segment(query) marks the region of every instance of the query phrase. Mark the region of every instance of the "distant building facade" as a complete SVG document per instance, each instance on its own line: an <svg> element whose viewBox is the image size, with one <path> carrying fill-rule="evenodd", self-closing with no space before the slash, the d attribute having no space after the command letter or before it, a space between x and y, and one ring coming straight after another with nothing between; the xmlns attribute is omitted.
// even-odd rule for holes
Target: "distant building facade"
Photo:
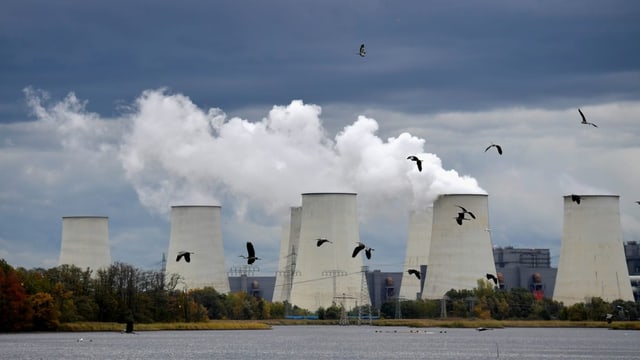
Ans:
<svg viewBox="0 0 640 360"><path fill-rule="evenodd" d="M624 246L625 255L626 261L631 283L633 295L636 302L640 301L640 244L636 241L628 241Z"/></svg>
<svg viewBox="0 0 640 360"><path fill-rule="evenodd" d="M625 256L629 275L640 275L640 244L636 241L628 241L624 246Z"/></svg>
<svg viewBox="0 0 640 360"><path fill-rule="evenodd" d="M495 247L493 251L496 268L500 282L500 287L505 290L509 290L515 288L525 288L530 290L536 298L540 299L544 297L548 298L552 298L555 285L555 281L557 269L551 267L551 258L549 249L524 248L502 247Z"/></svg>

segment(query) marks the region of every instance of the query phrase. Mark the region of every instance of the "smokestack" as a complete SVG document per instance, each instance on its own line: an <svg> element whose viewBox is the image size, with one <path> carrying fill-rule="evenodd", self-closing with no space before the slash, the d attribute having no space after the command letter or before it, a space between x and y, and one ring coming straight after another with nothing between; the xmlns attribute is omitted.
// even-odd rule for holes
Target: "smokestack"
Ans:
<svg viewBox="0 0 640 360"><path fill-rule="evenodd" d="M588 302L593 297L599 297L608 302L618 299L626 301L634 301L627 268L622 240L619 207L619 196L611 195L581 195L577 198L571 199L575 195L564 196L563 234L553 299L562 302L568 306L582 302Z"/></svg>
<svg viewBox="0 0 640 360"><path fill-rule="evenodd" d="M70 216L62 218L62 235L61 248L59 260L59 265L74 265L82 269L91 268L89 269L96 270L109 267L111 263L108 227L108 217L100 216Z"/></svg>
<svg viewBox="0 0 640 360"><path fill-rule="evenodd" d="M361 292L362 271L364 250L356 258L352 258L352 252L360 240L356 198L356 193L307 193L302 195L302 207L299 246L296 258L296 271L297 275L294 279L291 294L291 303L305 309L313 311L320 307L330 307L332 303L341 304L346 299L345 304L347 308L353 306L362 294L369 294L365 282L363 291ZM316 238L325 238L333 242L316 247Z"/></svg>
<svg viewBox="0 0 640 360"><path fill-rule="evenodd" d="M426 279L422 295L422 299L440 299L451 289L459 290L476 288L478 279L484 279L487 273L496 274L489 229L488 208L488 195L472 194L448 194L439 196L434 204L431 242ZM465 214L465 218L471 220L463 220L461 226L456 222L456 218L462 210L457 206L461 206L475 215L475 219L469 214Z"/></svg>
<svg viewBox="0 0 640 360"><path fill-rule="evenodd" d="M429 208L422 210L414 210L410 212L409 216L408 237L404 269L401 285L400 293L400 297L410 300L416 299L421 290L421 285L424 279L423 275L420 280L414 275L408 273L408 269L414 269L421 273L421 267L427 265L431 241L431 237L433 217L433 208Z"/></svg>
<svg viewBox="0 0 640 360"><path fill-rule="evenodd" d="M219 293L228 293L230 289L225 262L221 225L221 206L171 206L171 230L166 271L168 280L171 274L178 274L182 277L177 287L184 286L188 289L201 288L208 286L213 287ZM176 262L176 257L180 251L194 252L190 256L190 262L186 262L184 258Z"/></svg>
<svg viewBox="0 0 640 360"><path fill-rule="evenodd" d="M300 236L300 227L302 207L291 207L289 221L283 227L280 249L278 271L276 274L276 278L272 302L280 302L289 301L290 297L292 282L296 280L296 257Z"/></svg>

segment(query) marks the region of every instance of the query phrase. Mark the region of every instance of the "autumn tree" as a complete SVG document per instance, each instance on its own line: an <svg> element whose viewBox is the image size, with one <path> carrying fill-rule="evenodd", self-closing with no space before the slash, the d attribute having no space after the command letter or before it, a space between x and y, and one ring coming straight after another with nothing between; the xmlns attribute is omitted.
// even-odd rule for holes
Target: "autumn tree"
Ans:
<svg viewBox="0 0 640 360"><path fill-rule="evenodd" d="M11 331L21 331L29 328L32 320L32 312L27 299L27 295L15 270L2 259L0 262L0 331L4 332Z"/></svg>
<svg viewBox="0 0 640 360"><path fill-rule="evenodd" d="M59 318L59 312L56 306L54 299L49 293L39 292L29 296L28 301L33 311L32 322L33 330L44 331L57 329L60 323Z"/></svg>

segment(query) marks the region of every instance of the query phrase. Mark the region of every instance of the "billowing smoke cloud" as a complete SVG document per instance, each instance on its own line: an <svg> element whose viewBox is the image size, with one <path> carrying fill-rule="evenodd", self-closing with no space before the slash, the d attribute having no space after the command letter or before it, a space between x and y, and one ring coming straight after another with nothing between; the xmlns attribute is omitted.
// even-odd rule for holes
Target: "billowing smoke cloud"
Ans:
<svg viewBox="0 0 640 360"><path fill-rule="evenodd" d="M375 120L361 116L332 138L323 129L320 107L295 100L286 106L274 106L265 118L253 122L235 117L230 118L220 109L201 110L186 95L170 94L163 90L143 92L126 117L114 120L101 120L94 114L85 113L83 105L72 94L59 104L46 109L41 103L42 95L32 91L27 92L28 101L39 118L49 122L57 122L57 128L67 147L101 143L95 139L103 135L103 143L113 143L104 131L109 127L106 123L119 123L111 126L119 132L119 138L114 145L127 179L133 184L142 203L157 213L167 213L174 204L223 204L229 200L235 201L238 212L254 207L271 214L300 204L300 194L307 192L357 192L363 209L383 208L388 203L404 203L409 207L428 207L441 193L485 193L473 178L459 175L456 171L443 169L440 158L424 151L425 140L406 133L383 140L377 136L378 125ZM414 163L406 159L408 155L418 155L423 161L423 171L418 172Z"/></svg>

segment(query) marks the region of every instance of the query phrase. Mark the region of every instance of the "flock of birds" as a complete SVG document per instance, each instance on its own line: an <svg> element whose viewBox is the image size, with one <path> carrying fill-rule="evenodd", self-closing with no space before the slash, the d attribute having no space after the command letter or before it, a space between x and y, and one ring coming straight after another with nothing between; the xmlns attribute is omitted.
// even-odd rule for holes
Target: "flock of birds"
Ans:
<svg viewBox="0 0 640 360"><path fill-rule="evenodd" d="M476 219L475 215L464 207L459 205L456 205L460 210L454 218L457 224L462 226L464 221L470 221ZM246 242L247 255L239 255L239 257L246 259L249 265L253 264L256 260L263 260L257 256L252 242ZM367 259L371 259L374 249L361 242L358 242L352 253L352 258L354 258L363 250ZM191 260L191 255L195 252L184 251L180 251L176 258L177 263L183 258L188 264ZM414 162L419 172L422 172L422 159L415 155L411 155L406 158ZM495 148L499 155L503 155L503 147L498 144L492 143L485 148L484 152L488 152L491 148ZM578 112L581 117L581 124L594 127L598 127L595 123L589 122L579 107ZM325 238L316 238L316 246L319 247L327 243L332 244L333 242ZM366 48L364 43L362 43L357 54L361 57L366 57ZM413 269L409 269L408 273L420 279L420 271ZM573 194L570 199L580 205L581 196ZM492 281L497 285L498 280L493 274L486 274L487 279ZM640 201L635 202L640 206Z"/></svg>
<svg viewBox="0 0 640 360"><path fill-rule="evenodd" d="M413 275L414 276L419 280L421 279L421 273L419 270L415 269L408 269L407 272L409 275ZM497 287L498 283L498 277L490 273L488 273L484 276L486 276L487 280L493 281L493 282Z"/></svg>

